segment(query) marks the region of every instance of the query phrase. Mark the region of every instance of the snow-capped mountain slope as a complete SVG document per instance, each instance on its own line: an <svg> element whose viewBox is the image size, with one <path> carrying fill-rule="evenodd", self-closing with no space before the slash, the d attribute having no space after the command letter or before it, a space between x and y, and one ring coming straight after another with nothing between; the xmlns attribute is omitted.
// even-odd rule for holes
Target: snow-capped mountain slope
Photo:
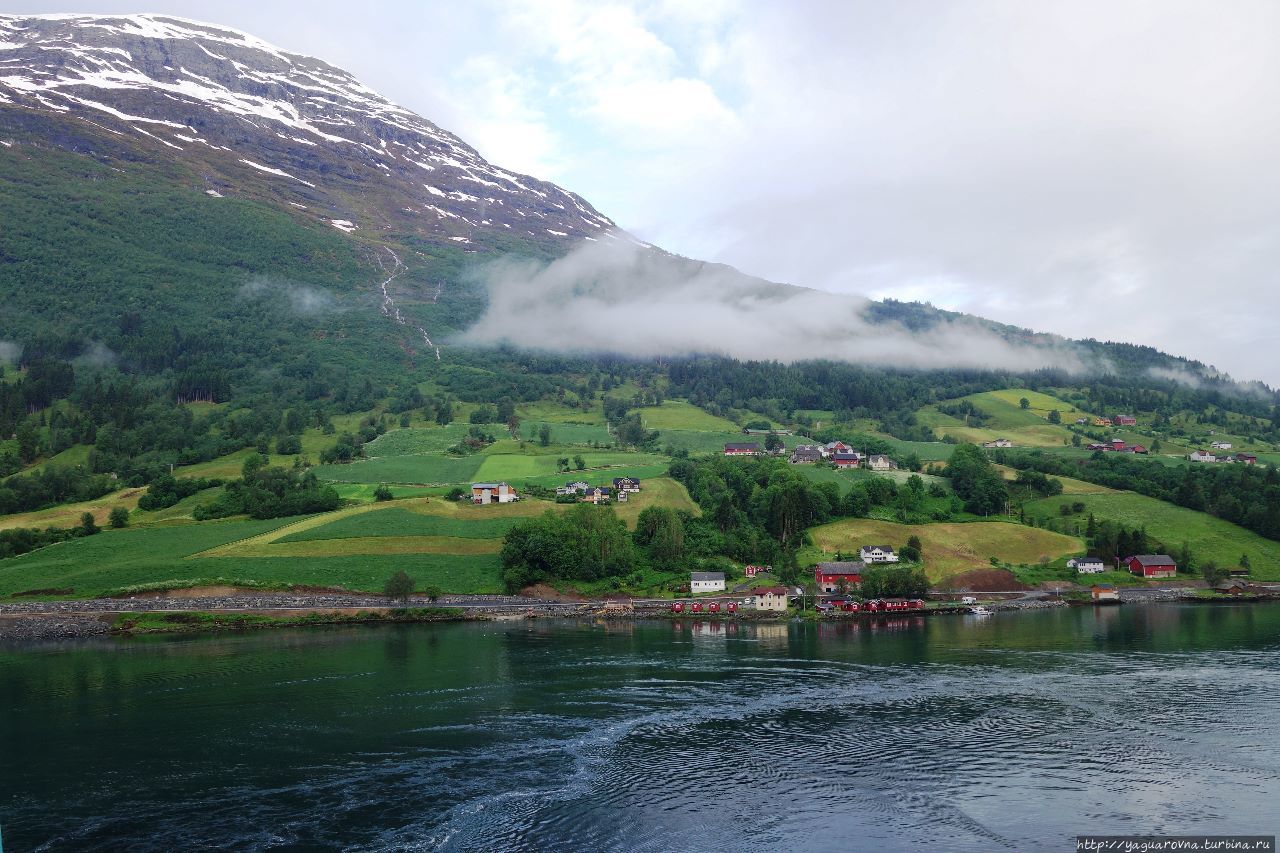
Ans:
<svg viewBox="0 0 1280 853"><path fill-rule="evenodd" d="M629 238L581 198L550 183L497 168L452 134L377 94L347 73L320 60L280 50L252 36L222 27L159 15L105 16L56 15L32 17L0 16L0 145L11 148L25 138L85 152L123 144L144 156L171 158L190 165L210 194L241 195L288 204L301 215L317 217L346 232L413 234L429 239L481 245L512 238L559 247L586 239ZM45 132L40 120L69 119L82 133L68 132L65 120L56 132Z"/></svg>

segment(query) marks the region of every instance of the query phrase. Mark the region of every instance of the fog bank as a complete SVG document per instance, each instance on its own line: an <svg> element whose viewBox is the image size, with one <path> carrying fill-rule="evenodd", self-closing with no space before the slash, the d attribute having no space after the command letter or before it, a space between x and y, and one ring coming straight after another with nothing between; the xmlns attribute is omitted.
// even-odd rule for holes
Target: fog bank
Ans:
<svg viewBox="0 0 1280 853"><path fill-rule="evenodd" d="M485 345L502 344L561 352L611 352L640 357L715 354L741 359L793 361L822 359L907 368L980 368L1026 370L1051 367L1078 372L1084 367L1069 343L1029 344L1010 341L974 320L943 320L928 330L913 333L897 323L873 324L860 316L868 301L862 298L776 285L750 278L728 267L699 264L631 245L589 243L551 264L497 260L478 272L489 293L490 305L481 320L461 336L460 342Z"/></svg>

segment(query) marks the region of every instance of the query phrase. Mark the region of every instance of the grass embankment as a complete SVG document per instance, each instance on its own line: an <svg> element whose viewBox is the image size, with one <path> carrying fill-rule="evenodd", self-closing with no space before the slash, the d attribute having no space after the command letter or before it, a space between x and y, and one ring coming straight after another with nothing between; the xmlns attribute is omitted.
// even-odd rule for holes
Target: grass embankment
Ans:
<svg viewBox="0 0 1280 853"><path fill-rule="evenodd" d="M1025 508L1028 516L1061 519L1061 506L1079 501L1085 504L1084 514L1072 517L1082 524L1084 517L1091 513L1099 520L1111 520L1130 528L1145 528L1148 534L1172 550L1175 557L1183 542L1188 543L1197 562L1212 560L1223 566L1235 566L1243 553L1249 556L1254 579L1280 580L1280 544L1224 520L1131 492L1115 492L1104 494L1059 496L1029 503Z"/></svg>
<svg viewBox="0 0 1280 853"><path fill-rule="evenodd" d="M334 611L317 611L285 614L231 613L192 611L177 613L165 613L155 612L120 614L111 625L111 633L132 635L151 634L195 633L325 625L410 623L423 622L454 621L469 618L464 610L457 608L397 608L384 610Z"/></svg>
<svg viewBox="0 0 1280 853"><path fill-rule="evenodd" d="M1109 494L1118 493L1117 490L1101 485L1058 475L1048 475L1060 481L1063 486L1063 495L1097 494ZM1001 465L993 465L1006 481L1012 481L1016 479L1018 473L1015 469Z"/></svg>
<svg viewBox="0 0 1280 853"><path fill-rule="evenodd" d="M921 539L926 575L934 582L960 572L991 567L990 558L994 557L1002 563L1017 564L1037 563L1045 559L1055 561L1084 551L1084 543L1078 538L1007 522L940 523L913 525L867 519L845 519L810 529L813 544L800 552L802 566L833 558L837 550L854 560L861 545L886 544L899 549L913 534Z"/></svg>

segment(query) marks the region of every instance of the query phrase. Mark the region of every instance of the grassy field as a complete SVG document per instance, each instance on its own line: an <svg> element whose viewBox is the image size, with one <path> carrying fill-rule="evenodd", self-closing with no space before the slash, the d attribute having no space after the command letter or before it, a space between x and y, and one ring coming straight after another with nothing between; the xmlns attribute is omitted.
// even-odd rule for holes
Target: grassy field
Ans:
<svg viewBox="0 0 1280 853"><path fill-rule="evenodd" d="M22 527L27 528L42 528L53 527L68 528L78 526L83 513L90 512L99 526L104 526L112 509L121 506L131 511L136 510L139 497L146 491L142 488L118 490L91 501L66 504L42 510L0 516L0 530Z"/></svg>
<svg viewBox="0 0 1280 853"><path fill-rule="evenodd" d="M1280 542L1267 539L1226 521L1131 492L1114 492L1106 494L1061 496L1033 502L1026 506L1027 515L1035 514L1047 518L1058 518L1061 504L1082 501L1086 506L1085 513L1093 513L1097 520L1112 520L1131 528L1144 527L1149 535L1162 542L1176 553L1183 542L1188 542L1196 561L1215 560L1220 566L1235 566L1243 553L1249 556L1255 579L1280 580Z"/></svg>
<svg viewBox="0 0 1280 853"><path fill-rule="evenodd" d="M862 544L885 544L900 548L912 534L921 538L926 573L932 582L971 569L991 568L990 557L1009 563L1035 563L1047 558L1051 561L1084 552L1084 543L1078 538L1007 522L943 523L919 525L907 525L868 519L845 519L814 528L809 532L814 544L801 551L801 564L806 565L833 558L836 551L852 556Z"/></svg>
<svg viewBox="0 0 1280 853"><path fill-rule="evenodd" d="M105 531L95 536L69 541L0 562L0 596L33 589L72 589L77 597L119 593L138 586L248 585L259 586L316 585L377 592L392 573L403 568L421 586L434 585L451 592L470 593L501 591L497 540L456 537L391 537L271 544L272 534L284 535L315 519L286 519L266 521L230 521ZM334 519L320 515L321 524Z"/></svg>
<svg viewBox="0 0 1280 853"><path fill-rule="evenodd" d="M283 543L358 538L404 537L421 536L485 539L499 539L520 519L510 516L499 518L463 518L414 512L411 508L385 504L381 509L345 516L316 527L296 531L274 540Z"/></svg>
<svg viewBox="0 0 1280 853"><path fill-rule="evenodd" d="M1101 485L1058 475L1051 475L1052 479L1057 479L1063 484L1063 495L1100 494L1117 493L1114 489ZM994 465L995 468L1007 482L1015 480L1018 472L1014 469L1001 465Z"/></svg>
<svg viewBox="0 0 1280 853"><path fill-rule="evenodd" d="M659 407L647 407L638 409L645 427L652 430L685 430L711 432L734 432L741 436L741 427L729 420L715 416L685 401L667 400Z"/></svg>
<svg viewBox="0 0 1280 853"><path fill-rule="evenodd" d="M924 407L916 414L921 423L933 429L939 437L950 436L962 441L980 443L1004 437L1023 447L1058 447L1070 442L1072 433L1064 427L1047 422L1048 411L1058 409L1065 424L1087 415L1055 397L1025 389L1007 389L970 395L961 399L972 403L990 417L982 427L967 426L959 419L942 413L934 406ZM1021 409L1019 400L1026 398L1029 403L1028 409Z"/></svg>
<svg viewBox="0 0 1280 853"><path fill-rule="evenodd" d="M809 464L793 466L796 472L815 482L834 482L839 486L842 494L847 494L855 482L875 477L883 477L891 479L900 484L905 483L913 473L904 470L881 472L874 472L863 469L837 469ZM944 478L925 474L918 474L927 486L934 483L942 485L950 493L949 481Z"/></svg>
<svg viewBox="0 0 1280 853"><path fill-rule="evenodd" d="M571 446L606 445L614 443L614 438L603 424L592 424L557 422L541 420L525 420L520 426L519 433L526 441L533 442L538 440L540 430L545 426L551 430L551 440L554 444Z"/></svg>

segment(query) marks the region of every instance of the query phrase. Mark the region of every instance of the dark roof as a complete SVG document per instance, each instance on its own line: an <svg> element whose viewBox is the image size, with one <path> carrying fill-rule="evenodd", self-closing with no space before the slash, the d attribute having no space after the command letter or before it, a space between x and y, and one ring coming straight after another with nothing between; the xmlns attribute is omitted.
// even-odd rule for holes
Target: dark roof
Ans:
<svg viewBox="0 0 1280 853"><path fill-rule="evenodd" d="M837 460L856 460L861 458L857 452L850 451L850 452L837 451L837 452L833 454L833 458Z"/></svg>
<svg viewBox="0 0 1280 853"><path fill-rule="evenodd" d="M862 550L870 550L879 549L883 551L892 552L893 548L887 545L861 545Z"/></svg>
<svg viewBox="0 0 1280 853"><path fill-rule="evenodd" d="M829 573L859 574L866 569L866 563L859 561L841 561L837 562L820 562L815 566L824 572Z"/></svg>
<svg viewBox="0 0 1280 853"><path fill-rule="evenodd" d="M787 595L787 588L783 586L772 586L770 587L765 587L753 588L750 592L754 595L759 595L770 594L782 596Z"/></svg>
<svg viewBox="0 0 1280 853"><path fill-rule="evenodd" d="M637 478L629 477L617 477L613 479L614 486L625 483L633 483L637 484L641 481Z"/></svg>
<svg viewBox="0 0 1280 853"><path fill-rule="evenodd" d="M725 578L724 572L691 572L691 581L723 581Z"/></svg>
<svg viewBox="0 0 1280 853"><path fill-rule="evenodd" d="M1134 555L1128 559L1138 561L1140 565L1175 565L1175 561L1167 555Z"/></svg>
<svg viewBox="0 0 1280 853"><path fill-rule="evenodd" d="M760 451L760 443L725 443L725 450L739 450Z"/></svg>

